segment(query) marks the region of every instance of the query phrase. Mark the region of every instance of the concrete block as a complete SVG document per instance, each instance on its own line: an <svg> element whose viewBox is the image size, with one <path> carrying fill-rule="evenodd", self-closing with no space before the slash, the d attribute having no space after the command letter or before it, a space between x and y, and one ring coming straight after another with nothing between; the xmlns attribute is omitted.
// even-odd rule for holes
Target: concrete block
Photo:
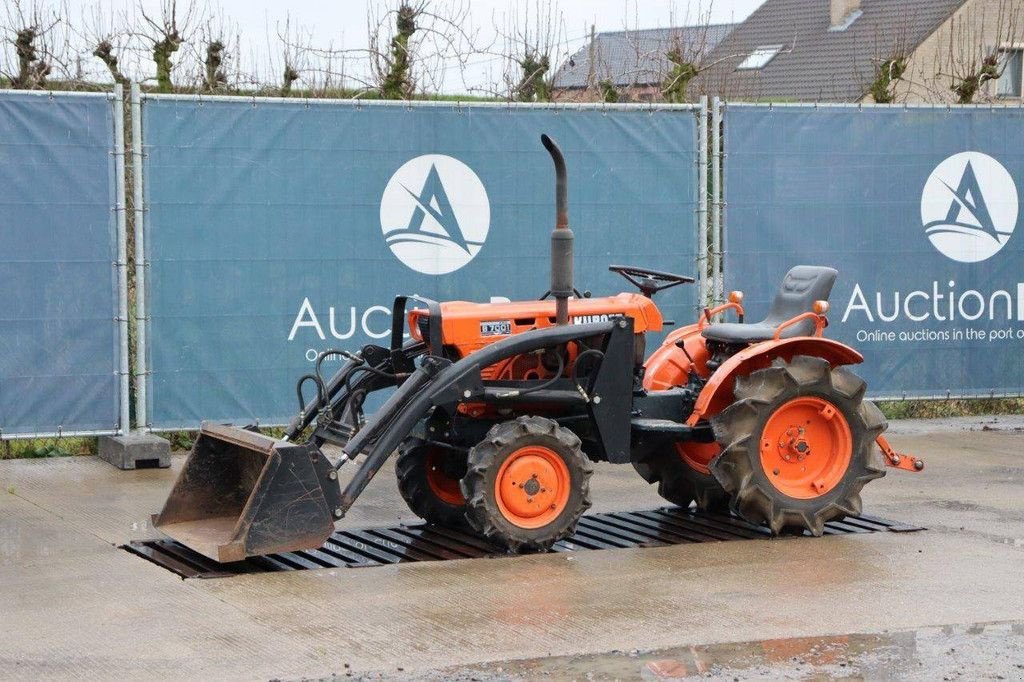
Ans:
<svg viewBox="0 0 1024 682"><path fill-rule="evenodd" d="M169 441L156 435L145 433L134 433L120 436L105 436L99 438L98 449L98 456L106 461L119 468L125 470L141 468L168 468L171 462Z"/></svg>

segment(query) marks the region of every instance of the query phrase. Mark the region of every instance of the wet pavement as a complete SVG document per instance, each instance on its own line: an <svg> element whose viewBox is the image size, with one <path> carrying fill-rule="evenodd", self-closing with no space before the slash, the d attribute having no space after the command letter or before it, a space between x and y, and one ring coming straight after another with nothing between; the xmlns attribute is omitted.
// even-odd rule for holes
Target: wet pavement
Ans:
<svg viewBox="0 0 1024 682"><path fill-rule="evenodd" d="M1024 444L1019 418L963 424L900 423L892 429L894 446L927 458L923 474L895 472L865 488L864 507L869 514L928 527L925 532L759 540L239 576L214 580L185 580L116 547L130 540L155 537L147 517L161 506L183 457L175 457L174 470L119 471L94 458L0 461L0 679L130 678L288 679L341 677L527 679L656 679L710 674L713 679L843 678L894 679L1021 679L1021 624L1024 617ZM663 503L629 466L600 465L593 479L594 512L651 509ZM346 519L351 526L389 526L413 519L396 492L391 469L384 469Z"/></svg>
<svg viewBox="0 0 1024 682"><path fill-rule="evenodd" d="M739 680L899 680L929 682L937 680L1024 680L1024 622L942 626L883 633L811 637L679 647L655 651L617 651L606 654L558 657L492 663L482 666L454 667L418 675L414 679L430 682L443 680L485 682L493 680L527 681L540 679L615 680L708 680L724 682Z"/></svg>

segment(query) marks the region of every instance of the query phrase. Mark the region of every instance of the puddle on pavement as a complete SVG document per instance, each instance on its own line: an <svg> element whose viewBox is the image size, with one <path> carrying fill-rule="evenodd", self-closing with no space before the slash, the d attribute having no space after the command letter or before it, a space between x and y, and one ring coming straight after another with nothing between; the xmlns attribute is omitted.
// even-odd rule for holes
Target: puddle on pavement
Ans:
<svg viewBox="0 0 1024 682"><path fill-rule="evenodd" d="M422 680L533 680L544 679L571 680L763 680L881 680L1024 679L1024 623L993 623L964 626L950 626L884 633L768 640L756 642L694 646L643 652L639 651L513 661L438 671L421 676Z"/></svg>

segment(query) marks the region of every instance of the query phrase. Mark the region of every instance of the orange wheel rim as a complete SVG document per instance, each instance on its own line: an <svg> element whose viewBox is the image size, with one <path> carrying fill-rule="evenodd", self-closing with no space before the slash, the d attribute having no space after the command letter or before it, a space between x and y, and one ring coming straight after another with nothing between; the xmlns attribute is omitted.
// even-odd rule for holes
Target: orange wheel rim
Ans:
<svg viewBox="0 0 1024 682"><path fill-rule="evenodd" d="M852 457L852 436L848 422L841 412L828 400L815 397L802 397L788 401L773 412L764 427L760 442L760 459L765 474L774 487L787 496L798 499L814 499L827 493L838 485L848 470Z"/></svg>
<svg viewBox="0 0 1024 682"><path fill-rule="evenodd" d="M562 458L552 449L541 446L532 445L520 448L509 455L501 465L495 480L495 497L501 514L512 524L522 528L531 529L543 527L557 518L566 508L570 495L570 475L568 467Z"/></svg>
<svg viewBox="0 0 1024 682"><path fill-rule="evenodd" d="M425 462L427 484L436 497L445 503L455 506L460 506L466 503L459 486L459 481L446 474L443 467L445 452L437 447L428 451Z"/></svg>

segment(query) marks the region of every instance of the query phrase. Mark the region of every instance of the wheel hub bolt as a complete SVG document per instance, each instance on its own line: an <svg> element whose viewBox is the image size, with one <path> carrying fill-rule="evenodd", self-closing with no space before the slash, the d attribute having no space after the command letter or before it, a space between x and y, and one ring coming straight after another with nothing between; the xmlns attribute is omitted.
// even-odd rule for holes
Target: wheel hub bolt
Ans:
<svg viewBox="0 0 1024 682"><path fill-rule="evenodd" d="M788 462L798 461L802 461L811 454L811 448L804 438L805 430L802 426L791 426L785 433L779 442L779 448L783 459Z"/></svg>

